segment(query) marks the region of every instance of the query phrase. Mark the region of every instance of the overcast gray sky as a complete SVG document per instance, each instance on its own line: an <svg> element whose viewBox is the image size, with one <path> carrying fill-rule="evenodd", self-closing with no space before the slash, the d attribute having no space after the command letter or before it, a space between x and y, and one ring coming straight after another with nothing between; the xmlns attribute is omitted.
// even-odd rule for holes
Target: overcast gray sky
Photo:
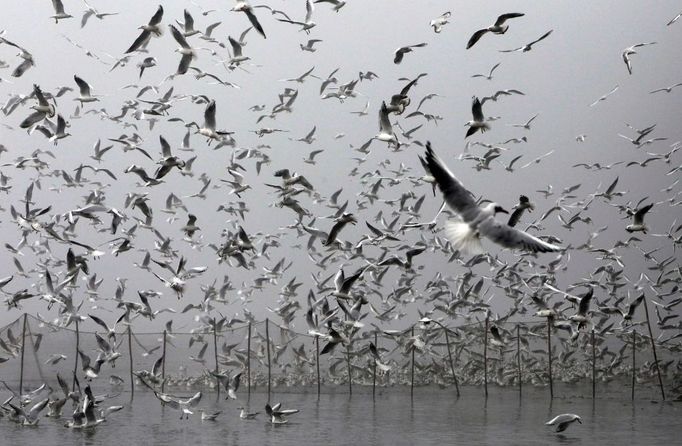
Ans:
<svg viewBox="0 0 682 446"><path fill-rule="evenodd" d="M204 276L190 280L182 303L152 275L133 267L147 249L153 253L156 236L139 227L133 250L115 257L105 243L107 254L89 265L104 281L98 302L86 302L82 313L99 310L107 321L115 318L111 301L118 277L129 277L126 299L135 300L138 288L164 291L163 299L151 302L154 309L170 305L178 311L201 298L200 286L227 275L237 289L249 284L284 256L295 264L277 283L255 293L246 305L261 320L277 305L277 292L295 275L303 284L297 297L303 307L316 269L305 253L306 238L295 239L295 231L279 229L295 222L292 210L272 206L278 198L264 183L278 183L272 172L285 167L303 174L324 198L343 186L340 201L351 200L347 210L356 214L361 224L343 231L341 239L357 242L380 209L389 221L394 208L381 203L358 210L358 193L376 181L361 175L378 170L386 177L403 163L416 178L424 174L416 157L424 150L414 143L395 153L376 140L356 176L347 176L363 155L352 151L377 133L379 106L406 83L397 79L428 73L409 93L413 103L405 114L391 119L406 129L425 124L413 134L415 141L430 142L467 188L510 209L522 193L529 196L538 209L523 219L523 228L553 206L565 187L581 184L566 203L574 203L620 179L617 189L629 192L610 203L679 201L680 185L664 190L679 179L679 172L665 175L681 161L680 152L642 167L626 164L669 152L671 144L682 139L680 123L682 89L653 94L649 91L682 81L679 59L682 21L665 26L679 11L679 2L589 1L555 2L540 1L450 2L442 1L352 0L336 14L328 4L317 4L312 18L317 24L309 36L263 9L255 9L268 38L249 32L244 52L251 60L230 72L218 61L228 59L227 50L193 35L189 44L215 49L216 54L200 49L193 65L242 87L234 90L188 74L163 82L176 69L179 58L169 31L148 45L149 54L133 54L128 64L110 72L114 57L121 57L157 8L155 2L90 2L101 11L120 13L79 27L84 4L76 0L63 0L67 12L77 17L53 23L51 2L34 0L4 4L4 37L32 52L36 64L19 79L9 76L19 61L15 48L0 44L0 59L10 66L0 70L0 97L3 102L14 94L30 94L34 83L49 93L63 86L75 88L74 73L89 82L101 102L84 105L80 119L71 119L78 90L57 98L58 110L70 123L71 136L54 147L38 132L29 135L18 126L30 112L31 99L1 121L0 142L8 149L0 158L5 164L36 149L51 150L57 157L39 156L51 164L40 176L42 190L33 192L37 207L53 206L45 220L81 206L91 187L66 188L61 177L44 175L62 169L70 172L82 162L90 162L93 142L131 133L135 130L84 112L105 108L115 116L125 101L134 99L138 90L125 85L159 85L160 95L172 86L176 95L204 95L216 100L218 128L233 131L239 149L261 145L271 160L257 176L254 159L243 160L245 181L254 188L242 195L250 210L244 221L216 210L219 205L238 200L219 179L232 179L226 170L233 149L212 150L198 134L191 137L195 152L194 177L183 177L173 171L159 187L137 188L138 177L123 172L133 162L153 173L154 163L134 152L123 153L118 146L105 155L103 164L119 178L115 183L103 174L86 176L110 184L105 189L106 203L131 217L122 225L128 229L141 212L123 207L127 192L148 192L155 214L154 225L193 266L209 266ZM218 263L211 247L193 249L183 238L184 211L173 224L160 211L169 192L182 197L199 191L201 172L213 180L206 199L184 198L184 204L198 219L202 244L221 244L221 231L236 219L249 234L285 232L279 248L269 248L270 259L259 258L253 271ZM517 168L552 150L540 163L509 173L495 160L490 170L476 171L472 160L457 160L464 149L464 123L471 119L471 98L510 88L526 93L484 104L485 116L499 116L488 133L471 136L470 141L495 144L526 135L528 143L510 144L497 160L506 164L520 154ZM543 222L540 234L559 236L564 245L580 246L596 228L609 227L592 242L599 248L613 248L615 241L628 239L622 213L599 198L585 212L592 224L577 223L572 231L562 227L555 214ZM620 249L627 277L634 281L648 266L636 244L646 251L658 248L657 259L678 258L669 239L650 235L665 233L681 213L667 202L655 205L647 218L651 233L636 235L642 242ZM206 16L192 2L164 1L164 27L181 19L184 6L193 14L197 30L220 21L212 36L229 47L227 36L237 37L249 24L244 14L229 11L232 1L199 1L203 10L216 9ZM127 115L125 122L136 124L146 150L160 158L159 134L178 148L185 130L181 122L167 122L169 116L202 123L204 106L188 99L175 101L168 117L162 117L153 129ZM2 242L16 246L22 234L8 211L11 205L23 210L22 196L37 172L6 166L0 170L10 177L11 190L2 196ZM336 68L339 84L354 80L362 70L377 72L379 79L357 83L358 95L343 102L320 99L318 79L308 78L302 85L279 80L299 76L313 66L315 75L323 79ZM16 274L6 292L43 285L34 254L26 247L19 256L5 250L0 260L5 276ZM603 263L596 254L572 249L566 270L557 273L557 283L563 288L586 277ZM381 190L382 198L393 199L410 190L425 198L421 219L430 220L442 201L425 184L416 189L410 180ZM429 252L414 260L427 280L438 272L454 277L467 271L440 252ZM285 86L300 90L292 112L256 123L259 113L248 110L253 104L273 108ZM471 33L492 24L499 14L522 11L526 16L510 20L506 35L485 35L472 49L464 50ZM618 135L636 136L624 123L640 128L658 124L650 137L668 138L639 149ZM81 219L77 227L78 240L94 245L108 241L108 236ZM300 21L305 15L304 0L262 2ZM426 94L437 93L420 110L444 118L436 124L419 117L405 118ZM35 298L24 303L22 309L54 320L58 313ZM631 44L654 41L632 56L633 75L629 75L620 53ZM499 53L534 40L550 29L554 32L527 53ZM333 210L304 196L296 197L317 217L328 215ZM391 63L397 47L427 42L405 57L400 66ZM232 290L230 304L217 307L224 314L241 313L244 303ZM434 33L428 22L446 11L453 12L441 34ZM152 54L159 62L139 79L135 64ZM394 324L402 327L414 320L415 308L430 309L418 300L402 309L411 316ZM68 247L51 239L53 261L64 261ZM496 311L504 312L507 304L500 289L490 289ZM572 165L597 162L603 165L623 162L609 170L586 170ZM288 139L303 137L315 125L317 141L310 145ZM299 45L311 38L321 39L314 53L300 51ZM539 113L530 131L509 126ZM394 270L385 277L383 291L389 293L400 273ZM314 166L301 162L313 149L324 149ZM0 311L0 324L16 319L22 310ZM260 138L251 132L263 127L287 130ZM500 61L492 81L470 76L486 72ZM406 245L420 240L418 231L400 235ZM13 256L20 260L29 277L17 276ZM588 106L617 85L619 89L605 101ZM317 218L316 227L328 231L333 222ZM545 199L538 191L551 184L555 194ZM323 275L333 274L345 260L340 257ZM154 327L138 318L135 328L140 332ZM362 258L347 262L349 272L364 264ZM50 272L63 278L65 265L54 265ZM368 116L359 117L349 112L363 109L369 100ZM483 155L488 149L472 145L470 153ZM555 259L554 254L540 256L540 265ZM96 59L67 41L66 37L87 49ZM78 303L83 297L83 286L73 294ZM29 245L45 235L30 233ZM514 260L514 253L500 253L504 259ZM488 245L492 254L500 254L499 247ZM158 97L150 91L143 97L149 100ZM187 160L193 154L174 152ZM477 274L490 274L484 266Z"/></svg>

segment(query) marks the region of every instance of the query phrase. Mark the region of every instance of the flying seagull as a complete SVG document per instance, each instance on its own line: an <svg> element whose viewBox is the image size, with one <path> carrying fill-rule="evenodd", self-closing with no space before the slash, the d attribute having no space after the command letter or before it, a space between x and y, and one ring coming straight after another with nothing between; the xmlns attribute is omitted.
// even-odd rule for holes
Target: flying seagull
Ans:
<svg viewBox="0 0 682 446"><path fill-rule="evenodd" d="M480 74L475 74L470 77L474 78L481 77L486 79L488 80L492 80L492 76L494 71L498 68L501 63L499 62L493 66L490 70L488 75Z"/></svg>
<svg viewBox="0 0 682 446"><path fill-rule="evenodd" d="M630 75L632 74L632 68L630 58L631 55L637 54L635 48L656 44L656 42L648 42L644 43L639 43L626 48L622 52L622 57Z"/></svg>
<svg viewBox="0 0 682 446"><path fill-rule="evenodd" d="M449 19L451 15L451 11L447 11L438 17L430 21L430 25L434 30L435 33L440 33L445 25L449 23L448 19Z"/></svg>
<svg viewBox="0 0 682 446"><path fill-rule="evenodd" d="M504 247L521 249L533 252L543 252L560 251L561 247L545 242L531 235L500 222L495 219L495 214L499 212L509 213L496 203L492 202L481 207L475 201L472 195L452 173L439 157L433 152L430 142L427 142L425 158L430 171L444 196L446 202L461 217L461 221L446 223L446 233L451 240L455 249L471 253L482 253L481 235Z"/></svg>
<svg viewBox="0 0 682 446"><path fill-rule="evenodd" d="M527 44L517 48L510 50L500 50L500 52L527 52L531 50L533 45L543 40L550 35L553 31L554 30L550 30L543 35L539 38Z"/></svg>
<svg viewBox="0 0 682 446"><path fill-rule="evenodd" d="M634 213L633 218L633 223L626 227L626 231L631 233L640 231L646 234L648 229L644 221L644 217L647 213L653 207L653 203L639 209Z"/></svg>
<svg viewBox="0 0 682 446"><path fill-rule="evenodd" d="M478 42L482 36L488 32L491 32L495 34L504 34L508 29L509 25L505 24L506 20L513 18L524 16L526 14L520 13L508 13L499 16L496 21L493 25L487 28L481 29L475 32L471 37L467 44L466 49L470 48Z"/></svg>
<svg viewBox="0 0 682 446"><path fill-rule="evenodd" d="M481 133L482 133L490 129L489 125L485 120L482 110L482 105L479 99L475 96L473 97L472 108L473 120L467 122L465 125L469 127L466 134L465 139L477 132L480 128Z"/></svg>
<svg viewBox="0 0 682 446"><path fill-rule="evenodd" d="M162 5L159 5L157 10L146 25L143 25L138 28L143 30L130 47L124 52L127 54L138 50L143 47L153 35L158 37L162 35L162 29L159 25L163 17L164 10Z"/></svg>
<svg viewBox="0 0 682 446"><path fill-rule="evenodd" d="M247 1L236 1L236 5L230 10L236 12L244 12L251 23L256 30L266 39L266 35L262 27L254 13L253 8Z"/></svg>
<svg viewBox="0 0 682 446"><path fill-rule="evenodd" d="M405 54L413 51L413 48L425 47L428 43L423 42L418 44L401 47L396 50L394 54L394 61L393 59L394 64L400 64L403 59Z"/></svg>

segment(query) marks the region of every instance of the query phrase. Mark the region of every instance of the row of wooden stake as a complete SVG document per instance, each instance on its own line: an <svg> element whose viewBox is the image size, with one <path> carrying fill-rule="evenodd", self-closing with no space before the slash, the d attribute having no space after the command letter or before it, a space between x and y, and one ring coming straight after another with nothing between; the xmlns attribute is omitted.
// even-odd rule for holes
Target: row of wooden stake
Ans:
<svg viewBox="0 0 682 446"><path fill-rule="evenodd" d="M553 380L553 362L551 334L552 328L551 318L547 319L547 345L549 386L550 398L554 397ZM665 400L665 393L649 318L648 307L645 300L644 305L650 340L658 377L658 381L662 399ZM484 396L488 397L488 346L489 318L485 318L484 330L483 360L484 364ZM520 324L516 326L516 353L517 377L519 397L522 393L522 372ZM267 361L267 383L268 400L270 399L272 378L271 371L271 357L269 323L269 319L265 319L265 326ZM457 396L461 396L451 349L449 334L450 329L441 326L445 334L449 365L454 382ZM127 333L129 356L130 390L132 400L135 391L133 368L132 331L129 325ZM23 318L20 375L20 393L23 394L25 342L27 323L27 313ZM251 350L252 326L250 322L248 326L247 351L247 390L249 397L251 392ZM595 333L593 328L591 334L592 356L592 397L596 399L596 354ZM634 401L635 390L636 356L636 333L633 329L632 336L632 388L631 397ZM165 392L166 374L166 355L167 333L164 329L163 335L161 392ZM80 341L79 323L76 319L76 347L72 387L75 389L79 355ZM317 391L319 396L321 389L319 337L315 337ZM351 351L349 345L346 349L347 372L349 392L352 395L352 384ZM415 348L413 342L411 352L410 393L414 394L415 370ZM218 347L218 334L214 324L213 330L215 374L219 374ZM377 368L375 360L373 367L372 394L376 396ZM220 382L216 376L216 386L219 396L220 390ZM374 345L377 346L377 333L374 332ZM411 329L411 335L414 339L414 325Z"/></svg>

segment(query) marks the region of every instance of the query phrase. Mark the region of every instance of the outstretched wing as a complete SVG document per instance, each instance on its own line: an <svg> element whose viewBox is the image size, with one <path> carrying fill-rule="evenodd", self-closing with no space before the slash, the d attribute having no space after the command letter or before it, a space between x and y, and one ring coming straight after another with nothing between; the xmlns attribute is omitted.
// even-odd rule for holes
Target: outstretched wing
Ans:
<svg viewBox="0 0 682 446"><path fill-rule="evenodd" d="M496 220L491 216L486 219L478 225L478 230L481 235L485 236L494 242L504 247L515 249L521 249L533 252L547 252L558 251L562 249L561 247L545 242L525 232L516 229L500 222Z"/></svg>
<svg viewBox="0 0 682 446"><path fill-rule="evenodd" d="M428 166L429 170L435 179L448 205L460 215L467 222L471 221L478 215L479 211L472 195L452 173L438 156L433 152L430 142L427 142L425 159Z"/></svg>

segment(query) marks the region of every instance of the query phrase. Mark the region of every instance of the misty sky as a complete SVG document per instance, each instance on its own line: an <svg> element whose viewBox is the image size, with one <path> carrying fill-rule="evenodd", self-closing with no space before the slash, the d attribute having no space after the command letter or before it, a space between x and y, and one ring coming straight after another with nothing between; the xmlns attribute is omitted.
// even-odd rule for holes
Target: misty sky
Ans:
<svg viewBox="0 0 682 446"><path fill-rule="evenodd" d="M682 136L680 124L682 88L650 95L649 91L682 82L679 55L682 21L665 26L679 11L679 2L587 1L558 2L530 1L465 2L384 0L351 0L337 13L327 4L316 4L313 19L317 24L308 36L295 25L280 22L266 9L255 9L268 39L250 31L243 52L251 60L230 72L221 62L229 58L227 36L237 37L250 25L244 13L229 12L231 1L164 2L163 28L181 18L185 6L194 17L196 30L221 21L212 35L224 48L195 36L187 38L199 55L191 64L241 87L232 88L187 74L166 80L176 69L180 57L169 31L148 43L149 54L133 54L127 65L110 70L158 7L155 2L89 2L101 11L120 13L79 27L84 5L80 0L64 0L65 10L76 17L54 23L51 2L32 0L4 4L3 37L31 51L36 64L18 79L10 73L20 61L16 48L0 44L0 59L9 66L0 70L0 97L3 104L14 94L30 95L33 83L54 94L62 85L75 89L57 99L57 109L69 122L71 135L54 146L38 131L28 135L18 124L31 113L32 98L0 120L1 164L8 163L37 149L53 151L39 156L50 165L40 172L3 165L0 171L10 177L11 189L0 197L2 241L16 247L22 234L9 212L11 204L20 211L27 185L39 178L33 198L37 207L53 206L42 223L82 206L93 185L67 188L60 173L90 162L95 141L138 133L155 162L115 145L100 164L114 172L118 180L88 172L88 179L104 182L105 205L119 209L128 217L121 227L128 230L142 213L123 206L127 192L148 193L155 227L192 266L208 266L206 274L189 280L182 302L151 273L132 267L147 251L160 260L153 248L157 238L150 230L138 227L132 250L115 257L107 241L122 234L97 233L109 225L108 215L97 228L81 218L75 239L108 252L101 259L89 261L91 272L104 279L97 301L86 301L81 314L95 311L110 322L120 314L112 302L117 277L128 278L125 300L137 300L136 290L153 289L164 292L161 299L151 301L154 309L170 306L179 312L187 303L200 303L201 286L228 276L235 289L228 292L229 303L215 306L222 315L233 316L248 307L258 318L273 317L280 289L295 276L302 284L296 297L305 313L307 293L318 270L305 251L308 237L296 237L294 211L274 206L279 197L266 183L279 184L273 173L284 167L306 176L322 199L300 195L295 198L316 217L315 227L328 231L333 224L325 199L342 187L340 198L359 219L358 226L345 228L339 238L357 243L379 211L390 222L397 208L378 201L373 205L361 196L381 176L391 179L402 164L409 170L396 185L385 179L379 196L392 201L413 190L409 205L426 194L419 221L430 221L442 202L439 191L434 198L429 185L408 181L424 174L417 158L427 140L471 192L511 208L524 193L537 205L534 213L525 215L520 226L524 229L557 203L564 188L581 184L563 204L586 203L618 177L617 191L628 191L610 202L597 197L582 215L592 220L566 229L554 213L531 234L557 236L568 249L556 278L560 289L587 280L595 268L610 263L597 253L574 249L600 228L608 227L593 240L594 247L610 249L628 238L625 215L614 204L656 203L647 217L650 233L635 235L642 241L617 250L630 284L618 292L632 293L642 271L656 279L641 251L654 251L659 262L673 255L673 268L679 268L679 256L664 235L679 216L679 172L668 173L682 162L680 152L662 158ZM220 263L209 244L221 245L223 229L233 230L235 221L261 245L262 234L281 234L278 247L272 247L248 270ZM408 326L417 318L416 309L431 310L423 300L424 283L439 272L452 278L468 271L439 250L414 258L422 278L417 280L412 294L398 302L404 318L386 327ZM411 105L402 116L390 115L400 141L412 142L397 153L375 140L368 156L353 150L378 133L378 107L419 73L429 73L410 91ZM484 115L496 117L489 132L470 137L469 154L483 156L488 149L474 142L505 146L488 170L475 170L476 160L460 159L465 147L465 123L471 119L471 96L484 97L506 88L524 92L484 104ZM177 151L186 130L182 122L203 121L204 104L194 104L189 95L204 95L217 101L217 128L233 131L237 146L213 150L199 134L190 137L194 153ZM173 86L175 98L171 110L152 127L128 114L123 120L137 129L88 113L104 108L112 117L146 85L156 85L160 93L148 92L140 99L155 100ZM137 187L138 177L123 171L133 163L153 172L161 155L158 135L163 135L182 159L197 155L191 178L173 170L159 187ZM5 291L44 289L41 265L50 255L37 256L26 246L18 256L3 248L1 276L16 275ZM250 209L244 220L215 209L239 201L226 183L231 156L255 147L271 159L257 175L254 159L240 159L246 183L253 187L241 196ZM320 98L320 80L336 69L337 86L357 78L359 72L374 71L379 78L357 83L357 96L343 101ZM178 196L198 219L197 247L183 240L187 212L179 210L174 223L161 211L170 192ZM522 11L526 16L510 20L506 35L485 35L471 50L464 49L472 32L491 25L499 14ZM246 297L239 293L283 257L294 264L278 281ZM22 303L23 308L0 311L0 324L9 323L25 311L53 320L59 316L36 297ZM80 119L70 118L78 102L74 73L86 80L101 101L83 106ZM286 87L299 89L293 112L256 120L279 102L278 96ZM136 331L153 330L172 317L178 326L193 327L192 315L164 315L154 322L139 318L133 323ZM51 238L51 274L64 278L67 246ZM305 17L305 1L263 1L298 21ZM637 136L625 123L639 129L657 124L648 138L668 138L639 148L618 135ZM340 252L320 275L332 275L344 264L347 273L367 264L363 258L349 260ZM486 282L484 299L503 315L509 305L503 291ZM394 248L433 238L430 232L409 231L385 246ZM655 41L632 56L633 72L630 76L620 54L626 46ZM421 106L420 111L442 117L438 122L408 116L427 94L437 94ZM393 54L399 46L427 43L394 65ZM500 53L530 42L550 30L554 32L528 52ZM401 274L395 267L385 276L381 293L390 294ZM447 11L453 12L442 32L436 35L428 22ZM182 198L200 191L202 172L212 180L206 199ZM136 64L151 54L158 62L139 79ZM512 263L518 255L487 243L490 253ZM618 164L606 171L572 166L580 163ZM556 258L556 253L538 256L536 272ZM313 75L300 84L281 80L296 77L314 67ZM316 125L315 143L291 141L306 135ZM323 148L314 165L302 163L311 151ZM487 72L500 61L491 81L470 76ZM304 52L298 47L314 37L316 52ZM423 123L408 141L401 135L397 123L406 131ZM483 264L474 270L478 277L491 277L490 268ZM83 281L73 292L76 303L85 298ZM617 92L591 108L590 104L618 85ZM263 128L286 130L260 137L253 131ZM537 115L529 130L512 126ZM26 243L30 246L47 235L31 232ZM19 259L28 277L18 275L12 258ZM561 216L568 220L580 207L567 207ZM365 255L375 259L382 251L368 246ZM520 154L512 174L503 167ZM370 102L367 116L351 115ZM550 185L555 193L546 198L539 192ZM551 151L551 155L520 170L522 166ZM644 167L627 164L655 157ZM253 105L265 105L265 112L249 111ZM501 143L526 136L527 143ZM382 308L379 297L369 297L377 308ZM162 268L152 267L160 275L169 276ZM598 301L608 298L598 289ZM306 328L301 317L295 327Z"/></svg>

